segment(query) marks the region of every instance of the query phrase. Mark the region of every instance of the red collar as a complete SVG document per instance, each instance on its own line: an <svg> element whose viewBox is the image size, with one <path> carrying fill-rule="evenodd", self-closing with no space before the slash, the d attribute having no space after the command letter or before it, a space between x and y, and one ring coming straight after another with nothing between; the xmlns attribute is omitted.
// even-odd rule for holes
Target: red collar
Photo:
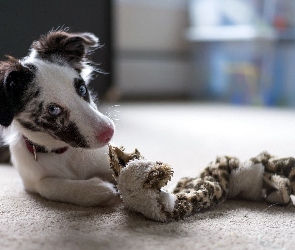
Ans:
<svg viewBox="0 0 295 250"><path fill-rule="evenodd" d="M59 148L54 150L48 151L45 147L34 143L27 138L28 137L23 136L26 146L29 152L32 152L30 153L34 154L35 160L37 160L37 153L52 153L61 154L65 153L68 149L68 147Z"/></svg>

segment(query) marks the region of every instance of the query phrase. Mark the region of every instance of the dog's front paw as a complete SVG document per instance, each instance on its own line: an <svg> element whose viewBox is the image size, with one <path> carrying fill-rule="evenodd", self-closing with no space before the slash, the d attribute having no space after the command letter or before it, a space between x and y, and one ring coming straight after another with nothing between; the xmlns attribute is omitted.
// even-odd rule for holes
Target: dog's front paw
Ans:
<svg viewBox="0 0 295 250"><path fill-rule="evenodd" d="M108 182L104 182L100 185L102 185L102 189L101 196L103 202L99 205L104 206L113 206L117 205L122 202L122 201L118 192L114 184Z"/></svg>
<svg viewBox="0 0 295 250"><path fill-rule="evenodd" d="M89 189L89 203L94 202L98 205L103 206L112 206L116 205L121 201L118 193L115 187L112 183L106 182L98 178L93 178L89 180L88 180L91 185Z"/></svg>
<svg viewBox="0 0 295 250"><path fill-rule="evenodd" d="M45 198L51 200L70 203L75 204L81 206L104 206L110 204L115 204L114 200L119 200L119 195L114 185L108 182L104 181L99 178L93 178L85 180L72 180L57 178L44 178L35 184L35 191Z"/></svg>
<svg viewBox="0 0 295 250"><path fill-rule="evenodd" d="M119 194L117 192L114 196L110 197L110 199L103 204L100 205L106 207L111 207L119 205L121 202L122 204L122 200Z"/></svg>

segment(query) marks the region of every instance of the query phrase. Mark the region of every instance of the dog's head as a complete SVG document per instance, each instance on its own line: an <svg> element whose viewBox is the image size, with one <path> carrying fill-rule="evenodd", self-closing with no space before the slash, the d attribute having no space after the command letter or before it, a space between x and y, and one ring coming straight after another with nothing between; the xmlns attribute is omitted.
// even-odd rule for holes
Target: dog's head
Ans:
<svg viewBox="0 0 295 250"><path fill-rule="evenodd" d="M33 43L29 56L21 60L9 56L7 61L0 62L0 124L6 128L13 122L21 132L33 142L53 148L68 145L75 147L90 148L95 148L103 146L108 143L112 136L114 131L114 126L112 121L98 111L96 106L87 87L93 68L87 58L88 54L98 46L98 40L92 33L81 33L75 34L62 31L53 31Z"/></svg>

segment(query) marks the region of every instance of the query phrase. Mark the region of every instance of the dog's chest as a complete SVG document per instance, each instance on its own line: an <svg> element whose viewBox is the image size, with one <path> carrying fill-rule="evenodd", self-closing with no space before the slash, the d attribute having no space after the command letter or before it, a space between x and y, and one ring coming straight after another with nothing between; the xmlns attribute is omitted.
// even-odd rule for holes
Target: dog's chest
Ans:
<svg viewBox="0 0 295 250"><path fill-rule="evenodd" d="M47 153L39 154L38 164L45 170L44 173L46 175L53 175L70 179L88 179L94 177L101 177L110 172L108 165L108 158L103 149L99 150L87 150L71 148L62 154L51 153Z"/></svg>

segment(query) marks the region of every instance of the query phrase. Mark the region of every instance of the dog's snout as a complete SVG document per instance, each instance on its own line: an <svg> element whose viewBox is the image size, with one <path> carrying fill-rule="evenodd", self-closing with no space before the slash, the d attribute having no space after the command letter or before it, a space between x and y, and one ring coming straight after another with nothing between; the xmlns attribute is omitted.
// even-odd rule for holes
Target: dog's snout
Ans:
<svg viewBox="0 0 295 250"><path fill-rule="evenodd" d="M97 136L98 140L99 140L99 142L107 144L105 143L107 143L111 140L114 133L114 129L111 127L107 127L104 131Z"/></svg>

